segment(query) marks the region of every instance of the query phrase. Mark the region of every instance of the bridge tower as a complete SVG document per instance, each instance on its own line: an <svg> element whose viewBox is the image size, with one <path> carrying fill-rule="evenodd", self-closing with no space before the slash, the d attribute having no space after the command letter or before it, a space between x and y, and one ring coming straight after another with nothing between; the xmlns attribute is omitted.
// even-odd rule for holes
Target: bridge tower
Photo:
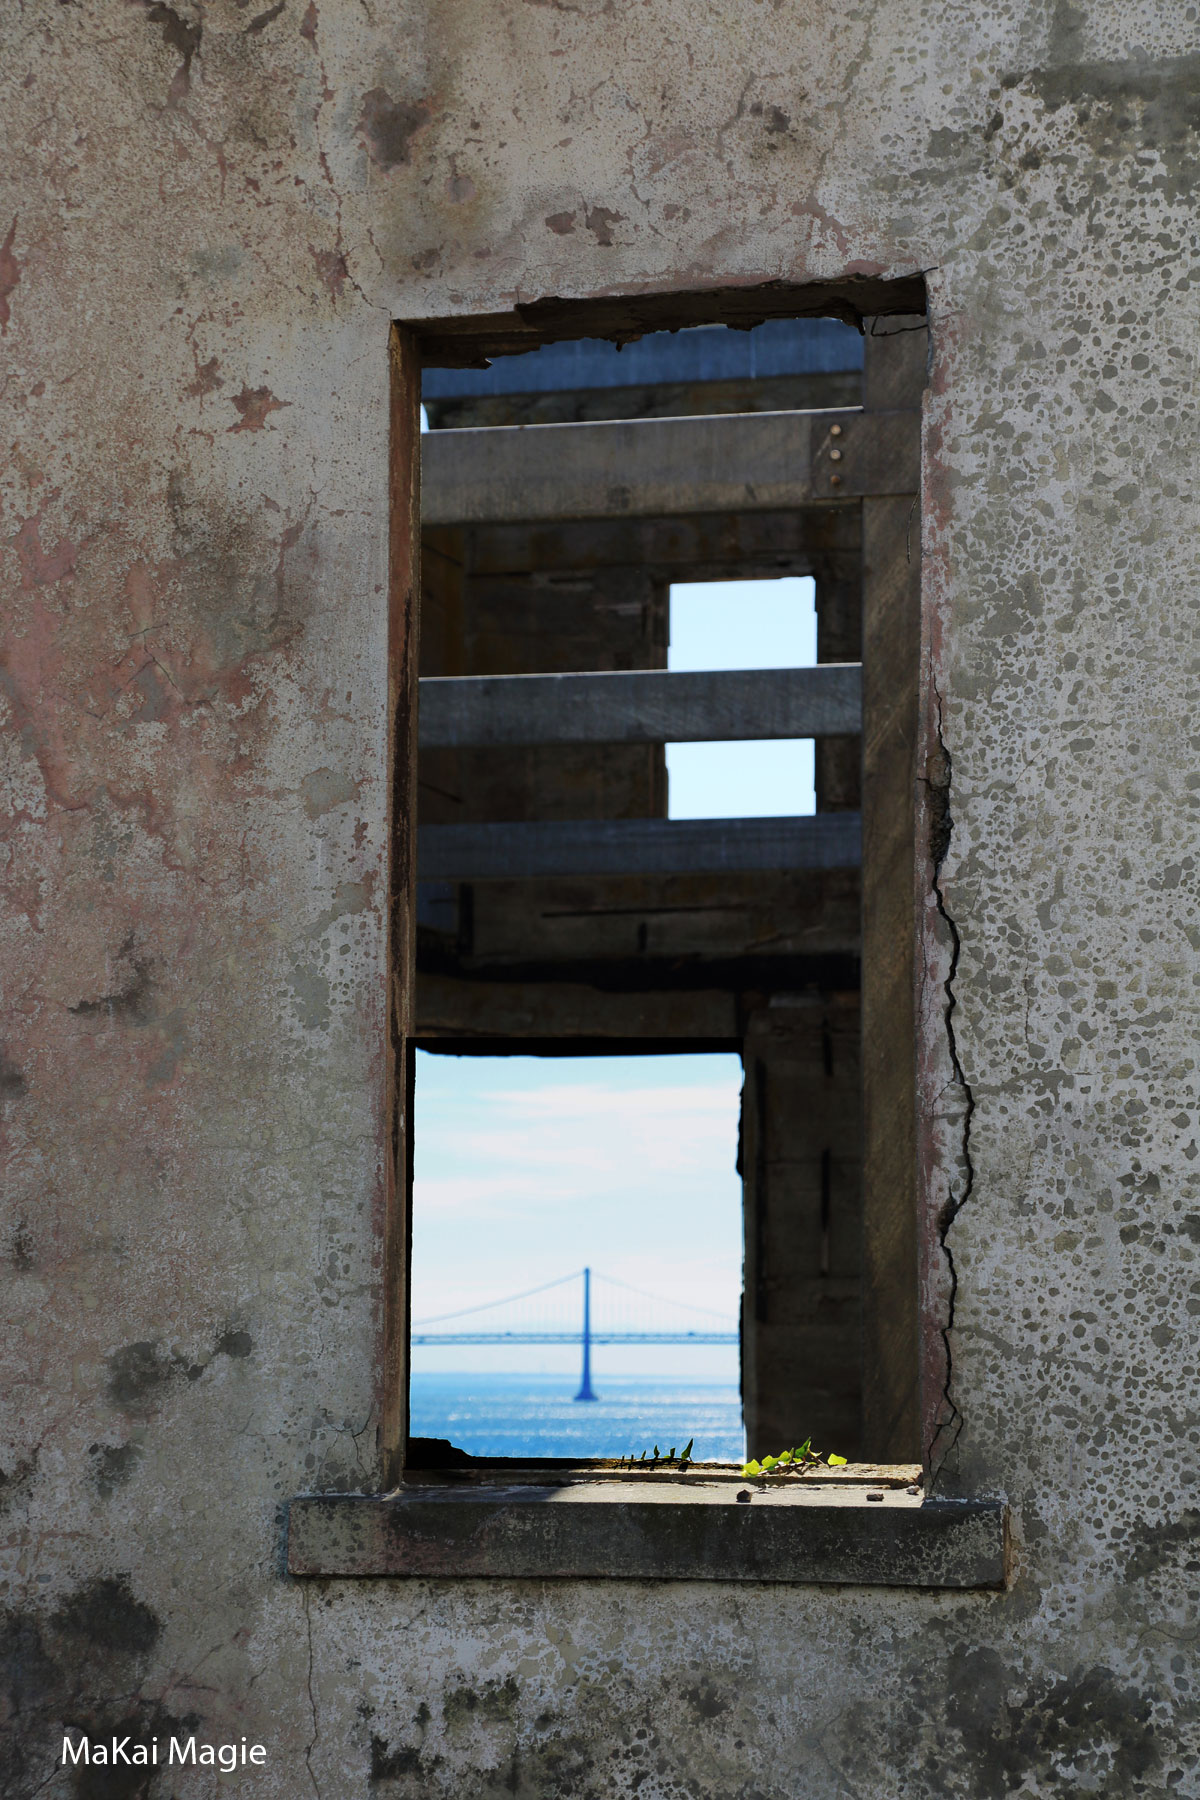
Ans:
<svg viewBox="0 0 1200 1800"><path fill-rule="evenodd" d="M598 1399L592 1388L590 1370L591 1331L590 1318L590 1282L591 1272L589 1266L583 1269L582 1373L580 1389L574 1398L578 1402L590 1402Z"/></svg>

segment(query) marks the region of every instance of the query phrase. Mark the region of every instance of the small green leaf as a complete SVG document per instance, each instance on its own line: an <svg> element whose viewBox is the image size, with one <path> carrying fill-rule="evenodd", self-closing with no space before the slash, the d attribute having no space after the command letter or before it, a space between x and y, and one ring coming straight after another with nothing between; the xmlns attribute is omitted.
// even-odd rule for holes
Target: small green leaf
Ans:
<svg viewBox="0 0 1200 1800"><path fill-rule="evenodd" d="M676 1451L675 1447L672 1447L667 1460L674 1461L676 1456Z"/></svg>
<svg viewBox="0 0 1200 1800"><path fill-rule="evenodd" d="M847 1458L832 1453L827 1457L827 1462L829 1466L839 1467L847 1465Z"/></svg>
<svg viewBox="0 0 1200 1800"><path fill-rule="evenodd" d="M790 1450L786 1450L779 1456L778 1461L781 1465L788 1465L792 1463L793 1459L793 1452Z"/></svg>
<svg viewBox="0 0 1200 1800"><path fill-rule="evenodd" d="M756 1460L751 1460L744 1464L742 1470L743 1477L747 1477L760 1474L762 1471L760 1463Z"/></svg>
<svg viewBox="0 0 1200 1800"><path fill-rule="evenodd" d="M655 1443L653 1451L654 1460L659 1460L660 1454L659 1447Z"/></svg>

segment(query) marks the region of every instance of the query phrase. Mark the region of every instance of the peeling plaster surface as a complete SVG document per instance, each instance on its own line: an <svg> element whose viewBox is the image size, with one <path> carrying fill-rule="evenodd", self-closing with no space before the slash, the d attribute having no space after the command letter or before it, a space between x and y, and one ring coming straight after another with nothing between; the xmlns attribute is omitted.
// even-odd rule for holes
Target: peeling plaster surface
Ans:
<svg viewBox="0 0 1200 1800"><path fill-rule="evenodd" d="M2 735L4 1434L0 1447L3 1793L212 1795L211 1770L123 1786L54 1767L64 1728L265 1741L269 1763L237 1779L261 1796L440 1795L717 1800L1195 1794L1200 1431L1197 1008L1197 429L1200 22L1184 0L898 0L886 7L787 0L285 0L262 10L236 0L25 0L0 20L7 152L0 170L0 346L4 367ZM926 422L927 655L953 781L940 899L957 932L953 1069L944 1018L952 938L930 895L924 1025L931 1179L955 1279L942 1489L1010 1495L1019 1542L1016 1582L1004 1596L519 1584L289 1583L280 1576L281 1506L297 1490L372 1486L382 1152L387 321L508 307L519 298L928 269L934 368ZM931 1319L943 1321L952 1277L945 1258L926 1274Z"/></svg>

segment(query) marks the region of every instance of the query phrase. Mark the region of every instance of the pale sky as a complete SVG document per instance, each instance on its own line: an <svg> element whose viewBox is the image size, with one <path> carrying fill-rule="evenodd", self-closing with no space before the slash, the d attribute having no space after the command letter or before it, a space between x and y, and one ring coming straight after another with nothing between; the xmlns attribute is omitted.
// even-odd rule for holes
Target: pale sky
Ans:
<svg viewBox="0 0 1200 1800"><path fill-rule="evenodd" d="M598 1058L450 1057L418 1052L416 1079L412 1321L515 1294L589 1265L598 1273L694 1307L714 1308L735 1328L740 1301L742 1245L741 1192L736 1166L741 1067L737 1054ZM660 1348L653 1353L611 1346L596 1352L598 1366L614 1374L639 1372L737 1376L735 1347ZM578 1352L556 1348L416 1348L413 1369L576 1369ZM579 1319L579 1288L556 1298L565 1325Z"/></svg>
<svg viewBox="0 0 1200 1800"><path fill-rule="evenodd" d="M816 621L812 578L788 577L782 579L672 585L668 667L673 670L810 667L816 662ZM812 740L751 740L745 742L669 745L666 753L669 778L669 815L674 818L776 816L815 812Z"/></svg>

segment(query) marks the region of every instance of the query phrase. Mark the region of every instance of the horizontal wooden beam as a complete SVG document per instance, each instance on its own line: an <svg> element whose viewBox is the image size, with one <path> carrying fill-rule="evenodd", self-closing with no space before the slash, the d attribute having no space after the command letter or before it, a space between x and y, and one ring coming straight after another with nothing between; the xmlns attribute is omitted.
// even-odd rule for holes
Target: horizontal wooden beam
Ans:
<svg viewBox="0 0 1200 1800"><path fill-rule="evenodd" d="M537 573L546 574L644 566L668 581L770 578L782 575L821 575L853 558L853 580L859 581L861 550L860 508L832 501L827 504L762 512L734 510L659 518L608 518L547 522L517 522L471 528L469 551L471 577ZM462 559L465 547L456 537L462 527L430 527L424 534L425 550Z"/></svg>
<svg viewBox="0 0 1200 1800"><path fill-rule="evenodd" d="M728 510L767 510L875 495L916 494L919 483L919 415L910 410L870 414L851 410L738 414L433 431L422 435L422 521L427 525L683 515Z"/></svg>
<svg viewBox="0 0 1200 1800"><path fill-rule="evenodd" d="M579 743L656 743L801 738L854 734L861 729L861 665L828 663L814 668L700 672L628 671L602 673L424 678L419 688L419 740L422 748Z"/></svg>
<svg viewBox="0 0 1200 1800"><path fill-rule="evenodd" d="M847 812L808 816L715 820L613 820L436 825L419 828L418 867L422 881L482 881L554 876L595 876L646 873L705 873L735 870L832 869L858 867L861 853L860 815Z"/></svg>
<svg viewBox="0 0 1200 1800"><path fill-rule="evenodd" d="M415 1033L418 1039L462 1038L619 1039L740 1040L736 994L718 989L614 992L572 981L512 981L455 978L418 971Z"/></svg>

